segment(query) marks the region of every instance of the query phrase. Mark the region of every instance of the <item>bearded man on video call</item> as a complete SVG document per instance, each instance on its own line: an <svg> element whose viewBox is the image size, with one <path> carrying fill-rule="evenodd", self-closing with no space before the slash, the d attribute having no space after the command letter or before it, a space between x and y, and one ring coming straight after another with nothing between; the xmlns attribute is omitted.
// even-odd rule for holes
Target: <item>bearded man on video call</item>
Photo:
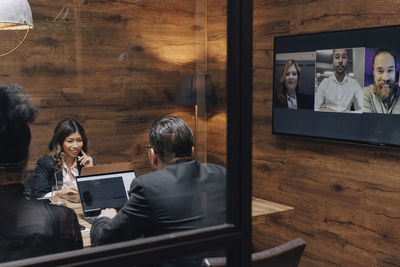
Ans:
<svg viewBox="0 0 400 267"><path fill-rule="evenodd" d="M381 48L376 51L373 61L373 67L374 83L364 88L364 103L363 112L391 114L400 114L400 106L399 99L400 93L398 87L395 83L396 77L396 57L394 53L388 49Z"/></svg>

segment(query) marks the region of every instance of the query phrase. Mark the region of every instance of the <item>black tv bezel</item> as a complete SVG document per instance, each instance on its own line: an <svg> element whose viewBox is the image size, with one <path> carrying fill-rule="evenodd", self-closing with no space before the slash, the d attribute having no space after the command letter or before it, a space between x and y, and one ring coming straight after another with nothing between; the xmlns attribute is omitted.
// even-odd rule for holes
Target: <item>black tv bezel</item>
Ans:
<svg viewBox="0 0 400 267"><path fill-rule="evenodd" d="M398 129L399 142L393 142L384 136L380 136L379 140L368 140L361 138L347 138L342 136L322 135L306 133L290 132L285 132L276 128L277 124L277 111L282 109L275 107L276 88L274 86L276 82L275 78L276 66L276 54L287 53L314 52L318 50L341 48L354 48L358 47L373 48L378 48L382 47L389 48L400 48L400 25L388 26L338 31L294 35L276 36L274 38L273 72L272 105L272 134L279 135L338 142L343 143L351 143L361 145L368 145L392 148L400 148L400 123ZM327 116L348 117L356 118L353 116L361 116L362 120L368 120L372 117L374 122L380 119L386 120L390 116L394 116L391 121L397 120L400 122L400 115L394 114L377 114L369 113L357 114L321 112L310 110L306 111L302 110L286 110L288 112L313 112L321 120ZM397 66L399 65L400 59L400 55L397 55ZM380 126L379 123L374 126Z"/></svg>

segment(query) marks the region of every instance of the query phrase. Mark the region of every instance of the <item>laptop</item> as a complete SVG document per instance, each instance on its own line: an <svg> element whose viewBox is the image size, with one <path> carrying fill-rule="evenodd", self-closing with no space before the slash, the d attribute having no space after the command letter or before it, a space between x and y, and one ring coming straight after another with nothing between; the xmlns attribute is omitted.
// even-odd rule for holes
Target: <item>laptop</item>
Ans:
<svg viewBox="0 0 400 267"><path fill-rule="evenodd" d="M77 176L76 179L81 201L83 213L86 221L93 223L102 209L113 208L118 210L125 204L129 197L128 193L131 183L136 176L134 170L124 171L119 172L85 175Z"/></svg>

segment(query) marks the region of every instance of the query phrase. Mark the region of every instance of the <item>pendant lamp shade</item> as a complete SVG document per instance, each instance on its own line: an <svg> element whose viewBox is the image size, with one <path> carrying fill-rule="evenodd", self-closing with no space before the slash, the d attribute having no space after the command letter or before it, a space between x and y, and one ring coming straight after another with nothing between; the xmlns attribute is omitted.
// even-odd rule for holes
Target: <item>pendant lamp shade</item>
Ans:
<svg viewBox="0 0 400 267"><path fill-rule="evenodd" d="M0 0L0 30L25 30L33 28L32 12L29 4L27 0Z"/></svg>

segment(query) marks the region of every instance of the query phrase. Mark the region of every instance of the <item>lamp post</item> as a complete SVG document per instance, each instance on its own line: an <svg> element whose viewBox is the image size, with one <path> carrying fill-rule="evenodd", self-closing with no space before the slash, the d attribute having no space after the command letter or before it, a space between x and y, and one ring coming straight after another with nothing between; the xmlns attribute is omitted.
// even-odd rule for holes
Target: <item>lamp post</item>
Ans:
<svg viewBox="0 0 400 267"><path fill-rule="evenodd" d="M198 150L199 146L198 137L198 106L204 106L211 104L216 104L216 95L213 89L211 75L207 74L186 74L181 76L177 95L176 99L176 103L180 105L190 106L194 106L195 110L195 150L195 155L196 161L198 158ZM206 147L206 130L204 139Z"/></svg>

